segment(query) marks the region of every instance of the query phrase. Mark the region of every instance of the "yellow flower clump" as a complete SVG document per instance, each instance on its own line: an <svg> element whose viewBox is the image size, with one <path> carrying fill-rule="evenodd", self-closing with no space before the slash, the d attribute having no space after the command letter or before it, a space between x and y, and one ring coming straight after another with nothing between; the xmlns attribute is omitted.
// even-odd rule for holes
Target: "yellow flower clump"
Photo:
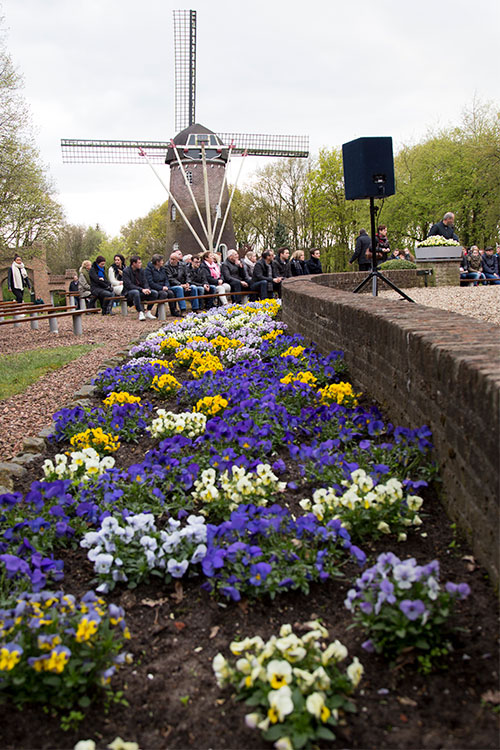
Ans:
<svg viewBox="0 0 500 750"><path fill-rule="evenodd" d="M175 339L174 337L168 336L160 343L160 347L162 352L171 353L173 352L181 346L180 342Z"/></svg>
<svg viewBox="0 0 500 750"><path fill-rule="evenodd" d="M291 356L298 358L301 358L301 356L305 350L305 348L299 345L300 346L293 347L293 346L288 348L285 352L282 352L280 356L284 358L284 357Z"/></svg>
<svg viewBox="0 0 500 750"><path fill-rule="evenodd" d="M336 403L352 407L358 404L357 398L362 394L354 394L351 383L341 382L337 384L331 384L320 390L318 392L320 399L320 403L325 404L329 404Z"/></svg>
<svg viewBox="0 0 500 750"><path fill-rule="evenodd" d="M228 401L219 395L212 397L208 396L203 398L198 401L193 409L194 412L199 412L207 416L214 416L224 410L228 405Z"/></svg>
<svg viewBox="0 0 500 750"><path fill-rule="evenodd" d="M134 396L124 391L122 392L116 392L112 391L103 401L103 404L108 407L110 407L116 404L137 403L141 403L141 398L138 396Z"/></svg>
<svg viewBox="0 0 500 750"><path fill-rule="evenodd" d="M184 348L175 352L175 358L180 366L188 367L193 359L196 352L193 350L188 348Z"/></svg>
<svg viewBox="0 0 500 750"><path fill-rule="evenodd" d="M238 348L243 346L243 342L237 339L225 337L220 335L212 339L210 343L212 347L218 348L222 351L232 348Z"/></svg>
<svg viewBox="0 0 500 750"><path fill-rule="evenodd" d="M199 342L208 343L209 340L206 337L198 335L192 335L187 339L186 344L195 343Z"/></svg>
<svg viewBox="0 0 500 750"><path fill-rule="evenodd" d="M224 368L219 358L207 352L193 352L193 357L189 370L195 378L199 378L208 372L213 372L223 370Z"/></svg>
<svg viewBox="0 0 500 750"><path fill-rule="evenodd" d="M167 373L159 376L154 376L151 386L152 389L162 393L162 395L166 395L175 394L181 388L181 384L171 375Z"/></svg>
<svg viewBox="0 0 500 750"><path fill-rule="evenodd" d="M300 371L296 373L289 372L285 377L280 379L280 382L284 384L299 383L309 384L307 385L313 386L317 383L317 379L315 375L309 371Z"/></svg>
<svg viewBox="0 0 500 750"><path fill-rule="evenodd" d="M275 341L277 337L283 334L285 330L279 329L277 329L267 334L264 334L261 338L262 341Z"/></svg>
<svg viewBox="0 0 500 750"><path fill-rule="evenodd" d="M118 437L104 432L101 427L87 429L85 432L78 433L71 437L70 442L71 446L81 450L92 447L97 451L112 452L117 450L120 446Z"/></svg>

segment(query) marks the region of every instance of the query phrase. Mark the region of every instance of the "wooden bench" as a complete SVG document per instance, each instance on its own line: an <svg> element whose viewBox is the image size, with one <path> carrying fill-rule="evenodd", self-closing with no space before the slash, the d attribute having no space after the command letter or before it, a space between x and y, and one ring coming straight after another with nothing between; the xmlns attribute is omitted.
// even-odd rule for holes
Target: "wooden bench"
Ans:
<svg viewBox="0 0 500 750"><path fill-rule="evenodd" d="M55 333L59 333L57 319L63 317L72 317L73 329L74 336L81 336L83 332L82 325L82 315L89 313L96 313L101 312L96 308L84 309L74 309L73 305L71 309L63 308L51 308L54 310L59 310L63 309L66 311L40 315L35 313L30 313L23 317L15 317L9 320L0 320L0 326L9 325L19 326L22 323L29 321L33 329L38 329L38 324L40 320L49 320L49 327L51 332Z"/></svg>
<svg viewBox="0 0 500 750"><path fill-rule="evenodd" d="M14 308L10 307L5 309L0 309L0 321L7 323L13 323L14 327L18 327L27 315L31 323L31 328L36 331L39 327L38 322L41 313L50 314L60 313L74 310L76 306L55 307L51 305L20 305ZM5 321L5 316L11 316L14 319Z"/></svg>

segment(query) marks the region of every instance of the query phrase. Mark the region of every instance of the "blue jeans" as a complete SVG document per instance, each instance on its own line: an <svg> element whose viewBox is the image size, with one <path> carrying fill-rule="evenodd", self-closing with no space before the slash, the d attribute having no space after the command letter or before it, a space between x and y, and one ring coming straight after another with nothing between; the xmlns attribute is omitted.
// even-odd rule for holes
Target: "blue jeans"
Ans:
<svg viewBox="0 0 500 750"><path fill-rule="evenodd" d="M171 288L177 298L186 297L197 297L191 301L191 305L193 310L198 310L200 307L200 302L197 298L204 291L202 287L197 287L193 285L190 285L189 289L185 290L182 286L172 286ZM181 311L186 311L186 300L182 300L178 303Z"/></svg>
<svg viewBox="0 0 500 750"><path fill-rule="evenodd" d="M500 278L494 274L488 273L489 272L484 272L486 279L493 280L489 283L492 283L496 285L500 285Z"/></svg>
<svg viewBox="0 0 500 750"><path fill-rule="evenodd" d="M174 294L176 298L184 297L185 296L183 287L181 286L173 286L172 285L171 290ZM179 305L180 310L185 311L186 309L186 302L183 300L178 303Z"/></svg>
<svg viewBox="0 0 500 750"><path fill-rule="evenodd" d="M271 290L268 294L268 284L267 280L260 280L262 281L257 281L250 284L250 290L258 292L260 299L265 299L269 297L273 298L273 293Z"/></svg>
<svg viewBox="0 0 500 750"><path fill-rule="evenodd" d="M473 286L477 286L478 284L478 279L483 278L485 278L483 274L478 272L468 271L470 272L465 272L460 274L460 279L463 280L469 279L473 279L475 280L473 284Z"/></svg>

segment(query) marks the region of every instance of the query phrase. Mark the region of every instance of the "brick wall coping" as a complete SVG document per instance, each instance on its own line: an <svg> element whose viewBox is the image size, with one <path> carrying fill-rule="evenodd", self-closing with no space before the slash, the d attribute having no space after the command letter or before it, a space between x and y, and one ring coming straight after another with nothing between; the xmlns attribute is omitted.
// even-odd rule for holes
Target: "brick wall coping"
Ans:
<svg viewBox="0 0 500 750"><path fill-rule="evenodd" d="M468 538L476 555L486 567L496 584L499 579L500 414L500 337L496 326L458 314L407 302L347 292L322 285L318 277L298 277L284 281L282 316L290 331L300 333L317 344L322 353L342 348L353 381L377 401L393 422L412 427L430 425L444 488L443 501L448 514L459 526Z"/></svg>

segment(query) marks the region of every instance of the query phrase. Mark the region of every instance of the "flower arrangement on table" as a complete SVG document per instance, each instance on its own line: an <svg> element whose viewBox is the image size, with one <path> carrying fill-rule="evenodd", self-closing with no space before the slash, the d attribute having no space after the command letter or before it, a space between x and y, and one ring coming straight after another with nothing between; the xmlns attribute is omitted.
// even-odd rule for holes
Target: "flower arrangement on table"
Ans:
<svg viewBox="0 0 500 750"><path fill-rule="evenodd" d="M440 235L431 236L420 242L416 243L416 247L422 247L445 246L459 246L461 242L458 242L450 238L446 238Z"/></svg>

